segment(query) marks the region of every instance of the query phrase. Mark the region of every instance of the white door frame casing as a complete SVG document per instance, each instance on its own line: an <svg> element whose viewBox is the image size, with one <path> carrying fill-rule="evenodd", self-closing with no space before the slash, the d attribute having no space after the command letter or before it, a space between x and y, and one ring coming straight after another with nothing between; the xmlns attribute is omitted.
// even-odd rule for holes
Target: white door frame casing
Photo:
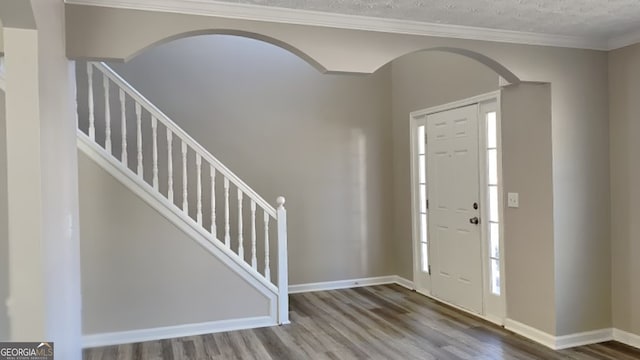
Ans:
<svg viewBox="0 0 640 360"><path fill-rule="evenodd" d="M432 298L430 274L424 279L424 273L421 269L420 240L420 212L418 174L419 167L418 160L418 127L424 125L426 130L426 119L428 115L461 107L478 104L480 125L479 139L480 189L481 205L480 212L481 222L483 298L483 314L474 314L492 322L502 325L506 317L506 299L504 257L504 244L502 184L501 124L500 103L500 90L421 110L410 112L410 160L411 182L412 216L413 277L416 290ZM501 296L492 295L490 285L490 271L488 221L483 221L489 217L487 202L488 194L487 188L486 113L496 111L497 120L496 125L498 156L498 175L499 185L498 189L500 248L500 278ZM427 224L428 237L431 235ZM448 304L456 307L455 304Z"/></svg>
<svg viewBox="0 0 640 360"><path fill-rule="evenodd" d="M0 56L0 91L6 91L5 72L4 60L4 56Z"/></svg>

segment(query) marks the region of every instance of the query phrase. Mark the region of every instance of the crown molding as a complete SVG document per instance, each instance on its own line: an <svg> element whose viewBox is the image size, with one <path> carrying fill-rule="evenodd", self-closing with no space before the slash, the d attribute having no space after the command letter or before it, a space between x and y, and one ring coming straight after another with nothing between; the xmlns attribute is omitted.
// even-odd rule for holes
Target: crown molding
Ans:
<svg viewBox="0 0 640 360"><path fill-rule="evenodd" d="M211 0L65 0L66 4L96 6L114 8L163 12L221 17L226 18L323 27L391 33L488 41L533 45L602 50L610 50L607 41L582 37L545 34L453 25L360 16L247 4L231 3Z"/></svg>
<svg viewBox="0 0 640 360"><path fill-rule="evenodd" d="M613 50L635 44L640 43L640 29L619 36L613 37L608 41L608 49Z"/></svg>

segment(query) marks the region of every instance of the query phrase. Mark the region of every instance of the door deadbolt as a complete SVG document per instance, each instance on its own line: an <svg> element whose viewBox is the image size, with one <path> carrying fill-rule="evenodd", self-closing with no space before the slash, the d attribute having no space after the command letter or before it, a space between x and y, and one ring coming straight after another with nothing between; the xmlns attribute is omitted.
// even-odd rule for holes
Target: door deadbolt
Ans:
<svg viewBox="0 0 640 360"><path fill-rule="evenodd" d="M472 217L474 218L470 218L469 220L471 224L478 225L479 223L479 218L477 217Z"/></svg>
<svg viewBox="0 0 640 360"><path fill-rule="evenodd" d="M476 211L478 208L478 203L476 202L473 203L473 207Z"/></svg>

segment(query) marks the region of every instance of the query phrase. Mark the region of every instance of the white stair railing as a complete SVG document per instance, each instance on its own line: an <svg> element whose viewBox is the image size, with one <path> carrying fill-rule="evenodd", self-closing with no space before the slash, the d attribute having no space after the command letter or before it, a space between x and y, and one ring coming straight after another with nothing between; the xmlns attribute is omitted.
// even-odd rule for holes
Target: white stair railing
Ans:
<svg viewBox="0 0 640 360"><path fill-rule="evenodd" d="M152 191L157 192L188 219L193 226L205 231L212 243L230 249L238 260L278 294L278 324L288 323L288 295L287 232L285 202L284 197L277 197L277 209L273 207L168 117L104 63L88 62L86 67L88 122L87 130L82 130L79 122L79 136L101 149L127 169L130 175L147 184ZM277 282L271 279L272 269L270 254L270 221L276 222L275 234L277 238ZM130 154L128 144L132 140L127 117L131 112L135 112L135 154ZM263 214L262 223L264 230L261 240L256 221L258 212ZM162 167L167 173L161 187L159 152L164 155ZM224 201L223 217L217 217L217 200ZM218 237L218 219L224 219L222 241ZM234 209L231 202L232 186L236 191ZM232 215L238 223L233 234L231 223ZM159 142L158 133L166 133L166 141ZM97 106L96 92L101 94L101 106ZM96 114L96 107L104 110L104 114ZM175 173L176 162L180 162L179 173ZM249 239L248 254L245 245L245 239ZM182 187L176 191L176 179ZM247 228L251 231L249 236L243 235ZM189 188L196 185L195 195ZM249 222L249 227L243 225L246 218ZM204 189L210 193L205 199ZM188 202L195 197L195 205ZM118 136L117 143L113 137L113 133ZM111 103L114 97L119 104ZM121 145L116 150L113 143ZM190 166L195 166L195 171L190 171ZM174 149L179 146L177 157ZM151 127L151 133L143 130ZM209 214L205 223L205 211ZM242 205L246 202L250 203L248 207ZM151 141L144 138L151 135ZM112 107L120 110L112 112ZM129 166L135 165L135 170Z"/></svg>

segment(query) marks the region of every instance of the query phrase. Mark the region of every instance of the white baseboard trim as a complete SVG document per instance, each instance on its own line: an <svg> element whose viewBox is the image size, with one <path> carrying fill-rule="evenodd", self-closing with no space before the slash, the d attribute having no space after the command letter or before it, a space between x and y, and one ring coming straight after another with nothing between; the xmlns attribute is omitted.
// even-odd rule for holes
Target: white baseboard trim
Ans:
<svg viewBox="0 0 640 360"><path fill-rule="evenodd" d="M618 329L613 329L613 340L614 340L627 345L638 348L640 349L640 335L635 334Z"/></svg>
<svg viewBox="0 0 640 360"><path fill-rule="evenodd" d="M524 337L548 347L555 350L555 336L554 336L530 326L508 318L506 318L504 328Z"/></svg>
<svg viewBox="0 0 640 360"><path fill-rule="evenodd" d="M511 331L550 348L554 350L560 350L575 347L599 343L613 340L633 347L640 348L640 335L634 334L617 329L609 328L585 332L559 336L555 336L516 321L510 319L506 319L505 324L505 328Z"/></svg>
<svg viewBox="0 0 640 360"><path fill-rule="evenodd" d="M409 290L415 290L415 286L413 281L407 279L399 276L395 276L395 283Z"/></svg>
<svg viewBox="0 0 640 360"><path fill-rule="evenodd" d="M555 345L554 350L560 350L580 346L594 344L613 340L613 329L609 328L607 329L603 329L579 333L555 337Z"/></svg>
<svg viewBox="0 0 640 360"><path fill-rule="evenodd" d="M225 320L201 323L180 325L118 332L86 335L82 337L83 348L89 348L133 343L191 336L230 331L264 327L277 325L276 319L268 316L258 317Z"/></svg>
<svg viewBox="0 0 640 360"><path fill-rule="evenodd" d="M289 285L289 293L292 294L309 292L333 290L369 286L392 284L397 284L411 290L414 290L413 282L411 281L396 275L389 276L375 277L334 281Z"/></svg>

